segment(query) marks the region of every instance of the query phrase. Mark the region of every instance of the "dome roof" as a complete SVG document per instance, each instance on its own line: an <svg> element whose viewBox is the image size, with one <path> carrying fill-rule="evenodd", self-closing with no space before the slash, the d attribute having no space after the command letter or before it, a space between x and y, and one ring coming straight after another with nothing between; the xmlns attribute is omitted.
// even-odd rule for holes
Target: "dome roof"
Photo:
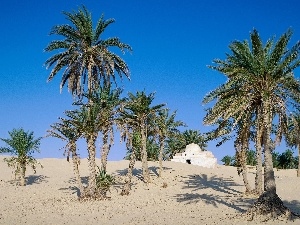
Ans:
<svg viewBox="0 0 300 225"><path fill-rule="evenodd" d="M198 154L202 152L201 147L200 149L199 145L193 143L188 145L187 144L185 151L187 153L194 154Z"/></svg>

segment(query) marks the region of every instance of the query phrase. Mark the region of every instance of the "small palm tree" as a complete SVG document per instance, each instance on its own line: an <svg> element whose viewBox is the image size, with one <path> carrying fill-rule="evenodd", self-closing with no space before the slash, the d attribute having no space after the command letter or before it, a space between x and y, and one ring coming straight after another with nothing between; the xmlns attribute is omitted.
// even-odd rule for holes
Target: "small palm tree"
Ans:
<svg viewBox="0 0 300 225"><path fill-rule="evenodd" d="M64 155L67 154L67 161L69 161L70 152L71 153L73 165L73 168L75 176L79 190L79 196L84 192L84 188L82 184L79 169L80 160L78 155L77 152L77 148L76 144L77 140L81 137L81 135L77 128L73 126L71 121L67 119L62 118L58 118L60 119L60 121L51 125L51 130L47 130L49 136L55 137L67 142L66 146L64 147L65 149Z"/></svg>
<svg viewBox="0 0 300 225"><path fill-rule="evenodd" d="M123 122L120 122L129 128L126 130L139 134L141 138L141 154L143 173L143 178L146 183L150 182L150 178L147 160L148 160L147 155L147 140L149 128L150 120L155 118L155 114L164 106L164 104L154 105L156 106L151 106L154 99L154 93L147 95L144 91L140 92L139 91L135 94L129 93L129 97L123 107L123 111L121 112L119 120Z"/></svg>
<svg viewBox="0 0 300 225"><path fill-rule="evenodd" d="M298 150L298 158L300 155L300 141L299 137L300 133L300 113L298 112L290 116L288 125L288 129L287 138L286 138L288 146L297 148ZM298 163L297 176L300 177L300 162L298 159Z"/></svg>
<svg viewBox="0 0 300 225"><path fill-rule="evenodd" d="M221 160L224 164L226 166L231 166L233 161L234 161L234 157L232 157L228 155L224 156Z"/></svg>
<svg viewBox="0 0 300 225"><path fill-rule="evenodd" d="M89 104L84 104L79 107L81 108L71 111L65 111L66 114L70 119L67 120L76 128L78 133L86 140L87 146L88 155L89 173L90 171L89 178L89 183L87 188L82 198L97 198L98 196L97 188L96 183L96 172L97 167L96 162L96 141L98 137L100 130L101 130L102 122L99 118L99 114L101 110L101 105L96 103L91 104L87 103Z"/></svg>
<svg viewBox="0 0 300 225"><path fill-rule="evenodd" d="M179 133L178 127L182 126L186 126L185 125L182 121L176 121L175 119L176 115L176 111L174 112L170 115L169 113L169 109L163 109L159 111L158 110L158 114L154 119L157 131L159 142L159 168L160 166L159 173L159 177L163 176L162 175L162 166L163 154L165 146L166 139Z"/></svg>
<svg viewBox="0 0 300 225"><path fill-rule="evenodd" d="M0 140L4 141L9 147L0 147L0 153L9 153L15 155L10 158L4 158L4 161L7 162L8 166L14 168L15 177L19 175L20 181L20 186L26 186L25 175L27 166L31 166L35 173L36 171L36 165L39 164L42 168L42 165L31 155L35 152L40 152L39 148L42 137L34 139L34 133L29 131L25 132L22 127L19 129L14 129L9 132L8 131L10 138L5 139L0 137Z"/></svg>
<svg viewBox="0 0 300 225"><path fill-rule="evenodd" d="M182 134L185 141L185 146L193 143L199 145L199 147L203 150L205 150L207 146L207 141L205 137L205 135L201 134L200 131L196 130L192 130L191 129L184 131Z"/></svg>
<svg viewBox="0 0 300 225"><path fill-rule="evenodd" d="M92 98L93 104L97 104L100 106L99 111L98 118L100 125L100 131L102 134L101 162L101 170L106 171L107 159L111 147L114 143L114 126L117 122L117 118L120 112L120 108L122 103L124 99L120 97L122 90L117 88L118 89L111 90L107 87L99 88L94 94L93 92Z"/></svg>
<svg viewBox="0 0 300 225"><path fill-rule="evenodd" d="M292 150L288 149L287 150L279 155L278 159L279 163L278 168L287 169L292 169L297 168L296 161L296 160L293 155L295 153Z"/></svg>

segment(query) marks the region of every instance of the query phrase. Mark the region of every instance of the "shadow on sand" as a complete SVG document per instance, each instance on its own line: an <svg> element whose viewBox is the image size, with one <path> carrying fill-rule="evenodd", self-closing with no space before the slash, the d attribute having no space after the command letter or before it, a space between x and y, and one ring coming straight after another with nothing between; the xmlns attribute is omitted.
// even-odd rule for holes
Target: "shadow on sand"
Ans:
<svg viewBox="0 0 300 225"><path fill-rule="evenodd" d="M68 180L69 185L70 184L72 184L68 187L62 188L57 189L65 192L73 191L72 192L72 194L75 194L75 192L78 197L80 196L80 191L78 187L77 188L77 183L75 177L73 177ZM81 177L81 183L84 185L82 186L87 186L88 184L88 176L84 176L86 177Z"/></svg>
<svg viewBox="0 0 300 225"><path fill-rule="evenodd" d="M133 176L137 177L138 179L143 181L142 168L136 169L138 168L133 168L133 173L132 171ZM159 177L159 167L155 166L151 166L149 167L148 167L150 175ZM126 176L127 174L128 169L124 169L122 170L118 170L117 169L116 174L123 176ZM173 168L163 167L163 171L170 170Z"/></svg>
<svg viewBox="0 0 300 225"><path fill-rule="evenodd" d="M226 178L214 176L209 177L205 174L201 174L199 175L190 175L183 181L184 185L185 185L183 189L188 189L190 192L183 194L179 194L175 196L178 202L185 202L188 204L198 202L203 202L207 204L213 205L214 207L218 207L218 204L222 204L230 208L235 209L238 213L242 213L247 211L247 209L259 198L256 196L244 196L242 191L236 191L236 187L244 186L234 182L232 178ZM295 213L300 215L300 202L295 200L291 201L283 201L285 205Z"/></svg>
<svg viewBox="0 0 300 225"><path fill-rule="evenodd" d="M48 182L47 178L49 178L49 177L42 175L30 175L26 177L25 176L26 182L27 187L29 185L37 184L46 183ZM14 184L18 185L20 182L21 181L18 178L8 181L8 183L13 184Z"/></svg>
<svg viewBox="0 0 300 225"><path fill-rule="evenodd" d="M47 178L49 178L49 177L42 175L31 175L27 177L27 185L31 185L35 184L46 183L48 182Z"/></svg>
<svg viewBox="0 0 300 225"><path fill-rule="evenodd" d="M234 209L240 212L245 212L246 208L252 204L255 199L251 198L247 198L243 196L243 192L237 191L235 187L243 186L234 182L232 178L226 178L214 176L209 177L205 174L198 175L189 175L188 177L184 177L185 179L183 182L185 186L183 189L187 189L190 191L185 194L179 194L175 196L178 202L185 202L188 204L198 202L203 202L207 204L213 205L214 207L218 207L218 204L222 204L226 206ZM195 192L197 193L190 193Z"/></svg>

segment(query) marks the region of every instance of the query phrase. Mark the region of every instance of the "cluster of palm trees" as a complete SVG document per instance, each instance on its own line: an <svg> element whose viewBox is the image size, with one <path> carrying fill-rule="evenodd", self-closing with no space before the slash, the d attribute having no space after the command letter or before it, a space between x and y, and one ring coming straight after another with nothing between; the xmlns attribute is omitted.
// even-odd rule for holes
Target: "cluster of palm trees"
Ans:
<svg viewBox="0 0 300 225"><path fill-rule="evenodd" d="M216 129L211 132L209 136L212 139L220 139L220 144L229 139L234 138L234 142L240 165L242 165L243 176L246 176L244 165L246 165L246 152L249 148L249 144L252 140L256 148L257 174L255 190L260 195L257 205L251 209L262 209L267 211L275 206L280 208L280 204L272 204L275 202L279 203L276 188L272 157L272 153L275 147L284 137L294 145L298 145L298 124L294 116L300 105L300 82L295 77L293 71L300 66L299 52L300 48L299 42L292 46L288 46L293 32L289 30L280 37L276 43L272 37L264 45L257 30L253 30L250 35L250 43L247 41L235 41L231 43L229 47L231 51L225 60L216 59L210 68L219 71L227 77L227 82L205 96L203 103L213 103L204 119L205 124L215 125ZM264 162L264 193L262 193L262 165ZM294 138L289 137L292 131L295 132ZM250 191L248 187L246 191Z"/></svg>
<svg viewBox="0 0 300 225"><path fill-rule="evenodd" d="M63 70L63 74L60 85L61 90L67 82L68 89L77 100L74 104L78 105L78 109L65 112L67 118L60 118L59 122L53 125L48 134L68 140L68 144L66 147L68 153L72 153L72 157L78 183L80 182L78 172L78 156L76 152L76 141L80 138L85 138L87 143L89 168L90 174L88 187L82 190L83 186L79 184L81 191L81 197L93 198L97 198L99 193L97 188L96 179L96 165L95 161L96 153L96 141L101 130L103 138L103 144L102 151L104 158L113 139L112 134L112 126L114 118L114 110L118 110L120 90L112 90L112 82L116 82L116 75L129 77L129 69L124 60L110 49L115 48L120 49L123 53L126 51L131 51L131 47L127 44L121 42L119 38L115 37L102 40L101 36L107 27L115 21L112 19L104 20L102 15L98 21L94 29L91 15L84 6L76 12L64 12L64 14L71 24L59 25L53 27L50 34L55 35L59 35L63 39L51 41L45 49L46 52L54 52L54 55L49 58L45 63L48 68L52 67L48 80L51 81L58 72ZM106 165L105 162L101 164L104 171Z"/></svg>
<svg viewBox="0 0 300 225"><path fill-rule="evenodd" d="M216 59L213 65L209 67L222 73L228 78L226 82L216 89L205 96L203 103L212 103L203 122L208 125L212 125L216 128L204 136L197 131L188 130L180 134L178 127L184 126L184 122L175 120L176 112L170 112L164 104L152 105L155 93L147 94L143 91L128 93L128 97L121 97L123 91L118 88L119 79L130 76L129 68L123 59L115 53L117 49L123 53L132 51L131 47L116 37L103 40L102 35L106 28L113 23L113 19L104 20L103 16L98 20L94 29L91 15L83 5L77 12L63 12L70 24L54 26L51 31L51 35L58 35L61 39L50 42L45 51L55 53L45 63L48 68L52 68L48 80L49 82L62 70L62 77L60 85L61 90L66 84L74 97L75 110L64 111L65 116L60 118L58 122L51 125L48 135L59 138L66 141L65 151L68 161L71 157L81 198L97 198L105 196L105 192L99 192L99 182L103 182L106 191L112 179L106 173L107 159L110 149L114 142L114 129L118 129L121 134L121 138L126 144L129 162L128 175L122 194L129 194L133 167L137 158L142 161L143 178L146 183L151 182L148 166L148 158L154 158L159 160L159 176L162 176L162 159L170 158L176 153L181 151L186 145L192 142L199 144L201 148L205 149L207 140L219 139L219 146L226 141L234 138L234 145L236 152L236 160L244 179L246 187L246 192L256 193L260 195L259 199L250 210L265 212L275 211L283 205L276 193L276 187L273 166L274 151L275 147L284 137L288 145L300 149L299 135L300 131L300 81L295 78L293 71L300 66L300 42L290 47L289 42L293 33L289 30L280 37L276 43L272 37L264 45L258 33L255 29L250 33L250 41L233 41L229 47L231 51L225 60ZM87 144L89 170L90 174L87 186L82 185L79 170L79 158L76 145L77 141L81 138L85 139ZM255 158L257 172L254 191L250 189L247 179L246 167L248 150L251 142L255 145L256 151L251 153ZM96 141L101 137L101 173L97 175L96 154ZM264 179L261 177L264 165Z"/></svg>
<svg viewBox="0 0 300 225"><path fill-rule="evenodd" d="M285 151L281 153L273 151L272 153L273 167L273 168L282 169L298 169L299 172L298 164L299 159L298 155L297 157L294 156L294 152L290 149L286 149ZM252 166L256 166L257 163L256 158L256 152L253 150L248 150L246 153L246 165ZM237 155L233 156L227 155L220 160L227 166L239 166L237 160Z"/></svg>
<svg viewBox="0 0 300 225"><path fill-rule="evenodd" d="M178 132L178 127L183 125L183 122L175 120L176 112L172 113L162 104L151 106L154 99L154 92L148 95L143 91L138 91L134 94L129 92L127 97L121 97L122 90L117 87L117 73L121 79L124 75L129 78L129 69L126 63L110 49L115 47L123 52L132 50L130 46L121 42L118 38L101 39L101 35L107 26L115 21L111 19L105 21L102 16L98 21L94 30L93 28L91 15L84 6L78 12L64 13L72 25L55 25L50 33L62 36L62 40L52 41L46 48L47 53L54 51L56 53L45 62L48 68L53 67L48 79L50 81L60 70L64 69L61 84L61 89L68 82L68 88L75 98L73 105L77 106L75 110L64 111L65 117L59 118L59 122L53 124L47 135L68 141L64 149L68 160L71 156L81 198L101 198L97 182L96 147L96 140L101 137L101 161L100 174L106 174L107 157L114 140L114 129L118 129L121 133L122 140L126 142L126 147L130 154L130 164L128 172L130 178L130 167L133 167L137 155L140 155L143 171L143 178L145 182L151 182L147 162L148 158L149 141L159 143L160 176L161 176L164 147L167 139ZM79 157L77 151L76 143L81 137L85 139L87 144L89 169L90 172L88 186L84 187L81 181L79 171ZM125 193L129 193L130 179L124 187Z"/></svg>

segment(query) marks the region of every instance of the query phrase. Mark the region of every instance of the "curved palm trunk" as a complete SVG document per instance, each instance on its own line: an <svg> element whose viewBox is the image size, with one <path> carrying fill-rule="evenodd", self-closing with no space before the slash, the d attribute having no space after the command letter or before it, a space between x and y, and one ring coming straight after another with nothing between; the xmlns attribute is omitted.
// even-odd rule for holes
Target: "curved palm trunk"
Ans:
<svg viewBox="0 0 300 225"><path fill-rule="evenodd" d="M251 189L248 179L247 174L246 157L246 149L243 142L242 147L240 144L236 144L236 150L238 166L238 171L239 175L241 172L243 179L244 185L246 190L245 191L246 194L250 193Z"/></svg>
<svg viewBox="0 0 300 225"><path fill-rule="evenodd" d="M159 158L159 176L161 179L163 170L162 160L163 156L164 144L164 139L165 138L161 137L159 143L160 141L160 145Z"/></svg>
<svg viewBox="0 0 300 225"><path fill-rule="evenodd" d="M73 140L70 144L70 148L72 155L73 168L75 177L79 191L79 198L84 191L84 188L82 184L80 175L79 170L79 166L80 162L78 156L76 152L76 144Z"/></svg>
<svg viewBox="0 0 300 225"><path fill-rule="evenodd" d="M135 157L135 151L133 150L130 156L130 160L128 169L127 173L127 177L125 183L121 192L121 195L129 195L131 188L131 182L133 174L132 175L133 171L133 170L135 163L136 158Z"/></svg>
<svg viewBox="0 0 300 225"><path fill-rule="evenodd" d="M251 192L251 187L248 180L247 172L246 159L245 161L246 157L246 152L247 151L243 150L241 152L242 156L243 154L242 159L243 157L241 168L242 166L242 174L243 180L245 187L246 190L245 191L246 195L247 194Z"/></svg>
<svg viewBox="0 0 300 225"><path fill-rule="evenodd" d="M145 129L146 128L142 127L141 132L141 139L142 143L141 154L142 165L143 175L144 182L149 183L151 182L148 166L147 151L147 147L146 142L147 144L147 139Z"/></svg>

